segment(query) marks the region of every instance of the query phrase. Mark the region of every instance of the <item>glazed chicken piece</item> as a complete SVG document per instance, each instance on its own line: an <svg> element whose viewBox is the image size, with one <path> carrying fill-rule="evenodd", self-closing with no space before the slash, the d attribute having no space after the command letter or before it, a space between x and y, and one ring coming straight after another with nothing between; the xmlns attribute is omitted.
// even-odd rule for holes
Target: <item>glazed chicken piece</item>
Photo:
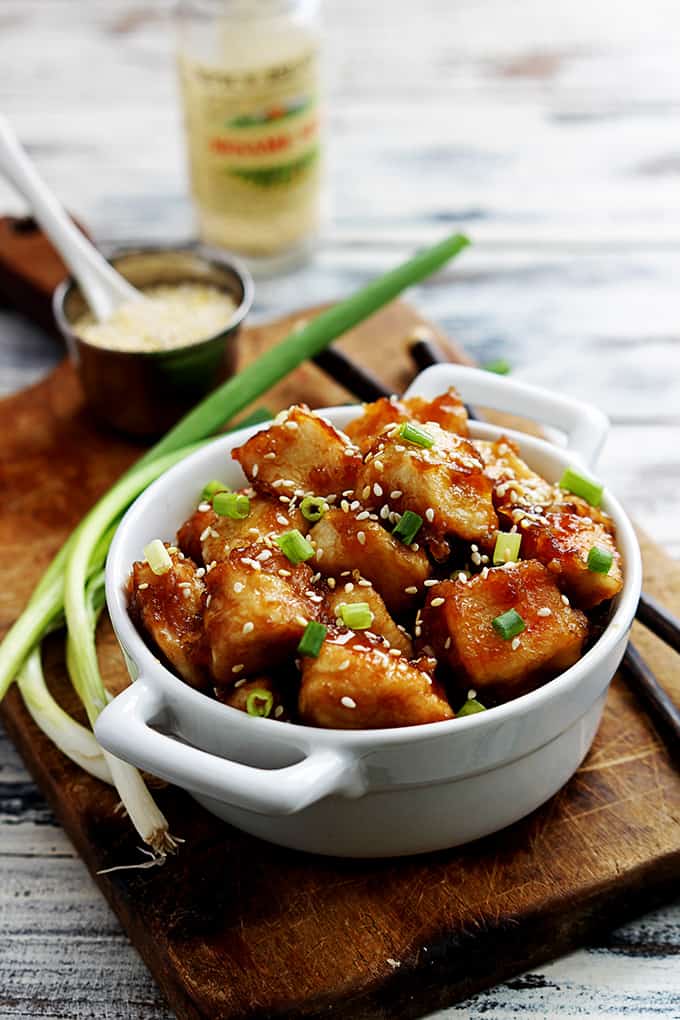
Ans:
<svg viewBox="0 0 680 1020"><path fill-rule="evenodd" d="M446 431L432 421L419 427L431 445L426 447L404 439L400 431L403 426L392 426L374 442L366 456L357 478L357 493L364 502L387 505L392 510L402 513L408 509L423 517L423 534L440 539L453 535L474 542L488 540L490 534L498 525L492 502L492 481L485 475L482 457L469 440Z"/></svg>
<svg viewBox="0 0 680 1020"><path fill-rule="evenodd" d="M134 562L130 582L130 610L141 622L145 630L171 665L188 684L201 690L208 686L208 651L204 633L203 620L206 598L204 579L197 575L195 564L174 547L167 546L173 567L163 574L155 574L146 560Z"/></svg>
<svg viewBox="0 0 680 1020"><path fill-rule="evenodd" d="M289 722L290 715L285 706L283 694L270 676L263 675L248 679L241 679L236 681L232 687L220 687L216 689L217 699L223 703L244 712L248 712L248 700L253 694L256 707L266 705L258 696L258 692L267 691L272 695L272 702L270 710L266 713L261 710L255 714L265 714L269 717Z"/></svg>
<svg viewBox="0 0 680 1020"><path fill-rule="evenodd" d="M434 421L447 430L464 436L468 435L468 421L466 409L455 389L451 389L430 401L420 397L416 397L400 400L394 396L380 399L363 405L363 413L348 424L346 430L347 436L365 453L370 449L378 435L390 424L413 420L421 422Z"/></svg>
<svg viewBox="0 0 680 1020"><path fill-rule="evenodd" d="M270 669L294 654L308 621L317 618L324 597L312 588L312 570L304 562L294 566L284 554L261 543L233 551L205 575L209 596L205 612L205 630L210 652L211 671L219 684L232 684L242 677Z"/></svg>
<svg viewBox="0 0 680 1020"><path fill-rule="evenodd" d="M430 675L435 660L423 658L410 663L395 649L389 650L381 640L370 635L336 631L329 632L317 657L303 657L301 661L302 679L299 700L299 709L302 719L309 724L328 728L347 729L378 728L406 726L451 719L454 714L448 702Z"/></svg>
<svg viewBox="0 0 680 1020"><path fill-rule="evenodd" d="M483 457L486 475L493 480L493 502L499 514L504 513L512 520L512 511L519 508L547 507L556 499L556 488L531 469L520 456L517 444L507 437L502 437L495 441L473 440L474 444Z"/></svg>
<svg viewBox="0 0 680 1020"><path fill-rule="evenodd" d="M369 519L357 520L357 512L330 509L311 530L308 537L316 545L314 567L327 577L334 577L338 586L347 583L340 575L349 570L371 581L383 599L390 613L399 614L418 604L418 595L430 571L429 560L421 548L415 549L403 544L377 522ZM352 583L353 577L347 576L346 581Z"/></svg>
<svg viewBox="0 0 680 1020"><path fill-rule="evenodd" d="M252 489L244 490L250 497L250 512L247 518L238 520L216 514L209 500L201 503L196 511L184 523L177 534L178 546L197 563L207 564L224 560L232 550L275 537L290 529L297 529L304 535L309 528L309 524L298 509L291 510L281 503L268 497L254 494Z"/></svg>
<svg viewBox="0 0 680 1020"><path fill-rule="evenodd" d="M357 470L361 463L360 453L345 435L326 420L301 405L294 406L277 418L271 426L258 432L245 443L232 451L232 457L238 461L253 486L277 498L303 494L323 496L336 495L354 489Z"/></svg>
<svg viewBox="0 0 680 1020"><path fill-rule="evenodd" d="M332 619L336 621L339 626L343 626L339 608L344 604L366 603L373 615L373 622L368 630L373 634L383 637L389 646L400 650L409 659L413 654L413 643L403 628L400 628L389 614L381 595L374 588L361 583L364 579L349 582L350 591L345 591L345 585L341 583L334 590L327 593L325 603L330 611Z"/></svg>
<svg viewBox="0 0 680 1020"><path fill-rule="evenodd" d="M465 685L479 691L482 702L485 690L499 700L508 700L555 676L579 659L588 631L588 621L583 613L572 608L560 592L550 572L539 562L529 560L491 569L466 581L445 581L431 588L422 616L423 641L430 646L441 663L446 662ZM524 622L526 628L515 637L506 639L497 632L491 621L514 608Z"/></svg>
<svg viewBox="0 0 680 1020"><path fill-rule="evenodd" d="M583 609L588 609L616 596L623 586L623 576L620 556L611 533L589 516L577 516L571 513L559 512L550 512L543 515L532 515L519 521L522 538L522 555L539 561L548 568L561 590L565 592L573 603ZM594 546L613 557L609 572L603 573L591 570L588 566L589 553Z"/></svg>

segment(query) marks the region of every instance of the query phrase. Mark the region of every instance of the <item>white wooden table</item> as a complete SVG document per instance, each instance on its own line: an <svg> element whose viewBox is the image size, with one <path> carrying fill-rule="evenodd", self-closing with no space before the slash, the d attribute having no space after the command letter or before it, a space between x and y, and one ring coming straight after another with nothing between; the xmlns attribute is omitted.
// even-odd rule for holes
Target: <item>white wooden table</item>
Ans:
<svg viewBox="0 0 680 1020"><path fill-rule="evenodd" d="M255 314L261 318L349 291L417 246L460 225L476 242L464 260L413 295L425 312L441 322L481 360L505 356L522 376L592 399L607 409L614 426L600 469L640 522L675 556L680 556L680 302L677 282L680 277L680 7L675 0L570 0L569 4L508 0L347 0L327 4L333 217L314 262L286 277L259 283ZM10 115L28 148L67 205L105 242L185 239L192 231L172 59L170 3L126 0L4 0L0 5L0 110ZM37 1018L163 1020L170 1015L158 991L5 738L0 733L0 1020ZM551 1018L680 1018L680 903L617 930L599 943L437 1015L506 1020L519 1014ZM42 376L62 355L53 342L0 308L0 392L11 392ZM21 205L0 180L0 210L21 210Z"/></svg>

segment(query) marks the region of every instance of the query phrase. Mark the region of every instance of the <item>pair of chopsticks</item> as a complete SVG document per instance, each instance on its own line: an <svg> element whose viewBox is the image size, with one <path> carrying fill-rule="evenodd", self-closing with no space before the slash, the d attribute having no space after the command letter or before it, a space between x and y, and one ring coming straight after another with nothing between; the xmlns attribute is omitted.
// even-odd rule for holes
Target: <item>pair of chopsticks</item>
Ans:
<svg viewBox="0 0 680 1020"><path fill-rule="evenodd" d="M680 751L680 709L673 701L634 645L629 642L622 664L623 674L629 686L640 699L657 723L669 749L676 757ZM357 364L337 348L330 347L313 360L323 371L363 401L369 402L390 395L390 391L372 374ZM680 653L680 622L651 596L642 592L636 613L637 620L676 652ZM416 367L421 370L436 364L446 363L448 359L430 338L423 336L414 339L409 349ZM467 407L469 418L480 420L481 416L473 409Z"/></svg>

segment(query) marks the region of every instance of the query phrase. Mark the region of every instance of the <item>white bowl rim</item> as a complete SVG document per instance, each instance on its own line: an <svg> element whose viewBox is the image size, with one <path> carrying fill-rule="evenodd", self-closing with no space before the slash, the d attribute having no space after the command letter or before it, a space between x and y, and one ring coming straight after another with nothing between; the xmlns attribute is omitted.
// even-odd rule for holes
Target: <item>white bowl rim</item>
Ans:
<svg viewBox="0 0 680 1020"><path fill-rule="evenodd" d="M345 730L323 728L252 716L253 734L259 733L296 747L323 746L368 752L376 746L412 743L457 732L481 731L536 710L573 688L613 650L622 633L630 628L638 604L642 581L641 555L633 527L617 499L605 487L602 506L614 519L617 531L617 544L624 557L624 587L617 597L613 615L597 640L573 666L538 688L484 712L444 721L390 728ZM203 458L208 459L222 448L225 454L271 423L266 422L221 436L176 464L150 485L129 508L116 531L106 563L106 598L113 625L119 640L145 680L178 696L185 701L200 699L200 707L223 715L226 728L235 715L242 716L242 712L193 689L159 661L146 644L127 612L122 586L128 578L132 563L120 563L123 541L145 507ZM474 420L469 422L471 438L508 436L518 441L523 448L542 452L563 468L578 462L573 453L532 435ZM340 405L316 409L324 417L345 419L344 424L361 411L360 406ZM285 733L270 729L275 725L287 728Z"/></svg>

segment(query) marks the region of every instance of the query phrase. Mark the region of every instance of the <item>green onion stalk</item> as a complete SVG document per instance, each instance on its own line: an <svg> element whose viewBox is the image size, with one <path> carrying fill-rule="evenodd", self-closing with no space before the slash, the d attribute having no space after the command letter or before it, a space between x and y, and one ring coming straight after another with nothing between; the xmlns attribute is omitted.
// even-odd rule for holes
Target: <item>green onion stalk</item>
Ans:
<svg viewBox="0 0 680 1020"><path fill-rule="evenodd" d="M41 729L76 763L104 781L113 782L135 827L160 860L177 845L169 834L166 820L156 806L137 770L100 749L91 731L77 723L56 703L45 684L41 660L41 642L47 633L65 623L67 631L67 664L72 682L84 706L91 726L109 700L98 666L95 637L97 618L103 604L103 567L113 534L123 512L151 481L194 450L302 362L317 355L335 339L370 316L410 286L422 280L461 252L469 242L463 235L454 235L382 276L291 334L208 396L165 435L94 506L59 550L35 589L24 612L11 627L0 646L0 700L16 678L28 709Z"/></svg>

